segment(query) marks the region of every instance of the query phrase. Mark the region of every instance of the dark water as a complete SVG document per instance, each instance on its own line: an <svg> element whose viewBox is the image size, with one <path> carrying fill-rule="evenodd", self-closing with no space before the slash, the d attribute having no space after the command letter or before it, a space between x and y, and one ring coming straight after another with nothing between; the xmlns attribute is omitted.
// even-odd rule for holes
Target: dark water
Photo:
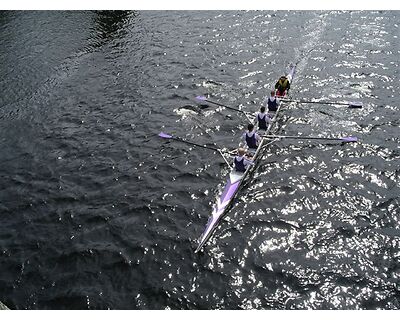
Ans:
<svg viewBox="0 0 400 320"><path fill-rule="evenodd" d="M0 12L0 300L13 309L315 309L400 309L399 111L399 33L400 15L398 11L318 12L215 11L65 12ZM282 140L270 146L251 180L243 189L233 207L202 253L194 254L198 238L206 223L213 203L226 178L227 170L218 154L180 144L163 141L156 134L163 131L212 145L235 147L246 119L233 111L196 107L195 95L208 94L213 100L253 112L290 62L299 63L291 94L293 98L364 102L364 109L324 105L286 105L277 124L277 133L294 135L357 136L361 142L349 144Z"/></svg>

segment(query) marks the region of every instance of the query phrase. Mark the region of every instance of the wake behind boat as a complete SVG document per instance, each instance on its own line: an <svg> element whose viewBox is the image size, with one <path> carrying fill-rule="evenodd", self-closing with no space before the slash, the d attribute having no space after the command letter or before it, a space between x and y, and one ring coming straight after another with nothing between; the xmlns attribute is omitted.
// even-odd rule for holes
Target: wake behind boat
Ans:
<svg viewBox="0 0 400 320"><path fill-rule="evenodd" d="M236 196L244 182L257 165L248 166L245 172L239 172L234 169L230 172L227 182L223 191L217 200L216 204L215 204L211 215L204 231L200 238L198 246L195 251L195 253L199 252L211 237L219 223L219 222L228 211ZM268 138L262 138L253 156L253 161L256 162L262 155L262 149L263 149ZM266 131L265 132L266 135L270 134L274 123L275 123L280 111L282 104L281 102L273 118L270 122ZM291 83L293 79L296 66L291 66L287 76L288 81Z"/></svg>

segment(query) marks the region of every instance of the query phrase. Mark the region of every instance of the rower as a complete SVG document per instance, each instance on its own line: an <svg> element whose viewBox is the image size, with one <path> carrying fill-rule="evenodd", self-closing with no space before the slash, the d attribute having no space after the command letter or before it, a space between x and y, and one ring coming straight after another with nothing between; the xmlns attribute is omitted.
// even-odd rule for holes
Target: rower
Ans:
<svg viewBox="0 0 400 320"><path fill-rule="evenodd" d="M273 90L272 89L270 97L266 98L264 101L264 106L268 108L268 111L275 112L277 111L279 104L279 100L275 95L275 91Z"/></svg>
<svg viewBox="0 0 400 320"><path fill-rule="evenodd" d="M257 115L258 126L259 130L267 130L268 128L269 122L270 124L271 119L268 113L265 112L266 109L263 105L260 109L260 111Z"/></svg>
<svg viewBox="0 0 400 320"><path fill-rule="evenodd" d="M243 134L242 139L247 145L248 148L251 149L257 149L259 142L260 144L261 138L256 132L252 123L251 123L249 124L248 125L248 130Z"/></svg>
<svg viewBox="0 0 400 320"><path fill-rule="evenodd" d="M277 96L284 96L286 90L286 94L287 94L290 88L290 84L289 79L285 76L281 76L280 78L275 85L275 89L277 90Z"/></svg>
<svg viewBox="0 0 400 320"><path fill-rule="evenodd" d="M241 172L245 172L248 166L254 164L251 160L250 162L250 158L247 158L245 154L246 152L244 148L238 148L238 153L234 158L234 167L236 171Z"/></svg>

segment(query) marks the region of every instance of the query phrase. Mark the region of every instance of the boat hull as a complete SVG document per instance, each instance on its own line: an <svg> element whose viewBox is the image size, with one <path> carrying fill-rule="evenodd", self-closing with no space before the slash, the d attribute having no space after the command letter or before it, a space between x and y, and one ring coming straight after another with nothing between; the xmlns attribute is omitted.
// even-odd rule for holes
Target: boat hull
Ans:
<svg viewBox="0 0 400 320"><path fill-rule="evenodd" d="M195 253L199 252L204 246L210 238L218 225L220 221L227 212L235 197L246 179L254 169L257 161L261 152L264 147L267 140L263 138L255 152L253 157L254 165L248 167L244 173L238 172L233 169L229 175L227 182L221 195L214 206L212 213L207 223L206 227L199 240L199 243L195 251ZM277 110L266 131L265 134L269 134L278 115L281 107L281 104ZM287 76L290 82L292 81L296 67L292 67Z"/></svg>

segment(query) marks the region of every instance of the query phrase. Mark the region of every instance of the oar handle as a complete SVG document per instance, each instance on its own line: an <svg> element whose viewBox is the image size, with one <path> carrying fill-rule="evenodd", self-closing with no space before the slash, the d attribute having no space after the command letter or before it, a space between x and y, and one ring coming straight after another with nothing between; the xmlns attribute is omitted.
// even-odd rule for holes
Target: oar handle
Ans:
<svg viewBox="0 0 400 320"><path fill-rule="evenodd" d="M211 147L204 145L192 142L187 141L179 137L174 137L171 139L174 139L190 145L192 145L200 147L207 149L208 149L219 152L219 149L217 148Z"/></svg>
<svg viewBox="0 0 400 320"><path fill-rule="evenodd" d="M218 152L224 160L229 167L232 168L231 164L229 162L223 153L225 153L231 155L229 149L228 151L212 147L211 147L188 141L182 138L173 136L172 135L161 132L157 135L160 137L166 139L170 139L185 143L191 145L200 147Z"/></svg>
<svg viewBox="0 0 400 320"><path fill-rule="evenodd" d="M239 112L243 113L246 117L249 122L253 122L249 119L247 112L238 108L231 107L223 104L221 104L217 102L209 100L206 97L202 96L197 96L196 99L220 106L229 109Z"/></svg>
<svg viewBox="0 0 400 320"><path fill-rule="evenodd" d="M225 151L221 149L208 146L200 144L194 142L188 141L180 137L173 136L169 134L163 133L165 132L161 132L157 135L160 137L166 139L170 139L182 142L187 144L196 146L212 150L218 152L225 152Z"/></svg>

